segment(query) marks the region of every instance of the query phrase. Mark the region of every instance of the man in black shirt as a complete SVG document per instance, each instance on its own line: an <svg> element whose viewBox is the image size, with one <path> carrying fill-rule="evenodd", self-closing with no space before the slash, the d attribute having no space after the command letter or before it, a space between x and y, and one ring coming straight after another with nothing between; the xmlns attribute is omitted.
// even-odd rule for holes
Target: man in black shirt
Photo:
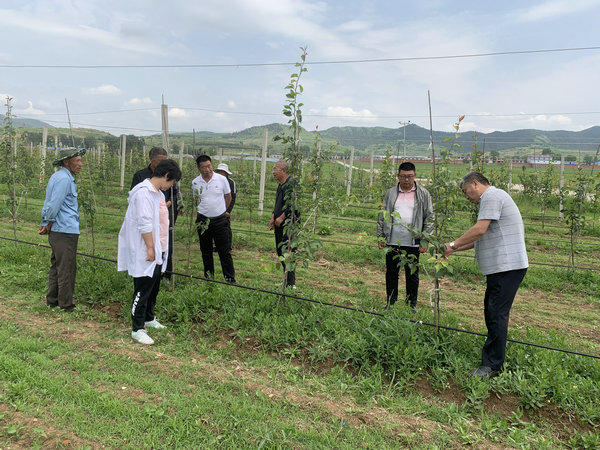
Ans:
<svg viewBox="0 0 600 450"><path fill-rule="evenodd" d="M294 180L289 176L289 164L285 161L281 160L275 163L273 170L273 176L279 183L276 194L275 206L269 224L269 228L274 230L276 245L276 249L278 256L282 256L283 252L282 246L286 246L289 240L288 236L284 229L285 221L292 218L292 202ZM295 287L295 271L287 271L287 286ZM285 273L286 266L285 262L281 261L282 265ZM299 216L298 211L293 211L295 218Z"/></svg>
<svg viewBox="0 0 600 450"><path fill-rule="evenodd" d="M179 188L179 182L176 182L171 189L164 191L165 200L169 213L169 236L168 257L166 269L163 276L170 280L172 270L173 240L173 233L174 225L177 219L178 215L183 213L184 206ZM168 155L165 149L158 147L153 147L149 153L150 164L145 168L138 171L134 174L130 189L146 179L152 177L154 170L162 160L166 160Z"/></svg>
<svg viewBox="0 0 600 450"><path fill-rule="evenodd" d="M230 220L230 216L236 200L237 192L236 186L234 181L228 176L233 173L228 170L228 165L224 163L220 163L215 170L215 172L226 177L231 189L231 201L228 206L225 213L226 217ZM232 232L230 226L230 246L232 243ZM213 251L215 252L217 251L216 246Z"/></svg>

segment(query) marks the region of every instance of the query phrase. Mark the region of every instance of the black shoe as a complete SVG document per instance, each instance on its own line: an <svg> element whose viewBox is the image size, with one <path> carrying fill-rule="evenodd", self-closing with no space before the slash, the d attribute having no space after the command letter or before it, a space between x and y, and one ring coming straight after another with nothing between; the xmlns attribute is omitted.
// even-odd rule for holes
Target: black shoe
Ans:
<svg viewBox="0 0 600 450"><path fill-rule="evenodd" d="M411 307L411 311L414 316L415 314L416 316L417 312L415 307Z"/></svg>
<svg viewBox="0 0 600 450"><path fill-rule="evenodd" d="M469 372L469 376L473 377L486 378L490 378L495 377L499 375L499 371L487 366L479 366L479 367Z"/></svg>

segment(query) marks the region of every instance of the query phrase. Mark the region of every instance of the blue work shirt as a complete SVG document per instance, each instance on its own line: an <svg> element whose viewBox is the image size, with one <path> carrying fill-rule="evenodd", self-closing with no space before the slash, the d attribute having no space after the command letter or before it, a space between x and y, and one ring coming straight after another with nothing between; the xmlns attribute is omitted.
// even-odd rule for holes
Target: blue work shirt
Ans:
<svg viewBox="0 0 600 450"><path fill-rule="evenodd" d="M42 211L42 221L40 225L44 226L53 221L51 232L57 232L75 234L79 234L79 217L76 185L74 177L68 169L61 167L61 169L54 173L49 180L46 191L46 196Z"/></svg>

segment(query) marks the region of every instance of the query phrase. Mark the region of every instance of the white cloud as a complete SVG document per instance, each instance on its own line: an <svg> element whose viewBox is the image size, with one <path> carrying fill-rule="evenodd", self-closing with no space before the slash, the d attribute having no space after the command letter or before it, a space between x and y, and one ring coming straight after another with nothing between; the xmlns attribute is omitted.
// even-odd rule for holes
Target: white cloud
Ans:
<svg viewBox="0 0 600 450"><path fill-rule="evenodd" d="M32 101L27 101L28 105L29 105L27 108L23 109L15 109L15 113L17 114L32 115L43 115L46 113L40 109L36 109L33 105Z"/></svg>
<svg viewBox="0 0 600 450"><path fill-rule="evenodd" d="M97 87L91 88L84 88L84 92L88 94L95 95L117 95L122 92L119 88L111 84L104 84Z"/></svg>
<svg viewBox="0 0 600 450"><path fill-rule="evenodd" d="M375 118L374 114L368 109L363 109L359 111L354 110L352 107L334 106L328 106L324 113L327 116L332 117L336 117L353 118L369 120L374 120Z"/></svg>
<svg viewBox="0 0 600 450"><path fill-rule="evenodd" d="M562 115L535 115L537 116L530 117L527 122L531 125L532 128L541 128L543 129L551 127L553 128L560 127L569 127L572 123L572 118Z"/></svg>
<svg viewBox="0 0 600 450"><path fill-rule="evenodd" d="M132 38L131 34L122 33L118 30L106 30L86 24L84 22L94 22L87 12L79 15L68 14L71 24L60 13L59 7L45 13L41 14L37 11L20 11L5 9L0 9L0 25L5 29L13 28L26 30L35 35L40 35L43 39L62 38L68 39L70 46L81 43L103 47L110 47L126 51L149 54L165 55L165 52L146 40ZM71 3L67 9L72 8ZM65 45L61 43L56 45Z"/></svg>
<svg viewBox="0 0 600 450"><path fill-rule="evenodd" d="M336 27L336 30L340 32L362 32L367 30L370 28L370 24L368 22L364 21L353 20L342 24Z"/></svg>
<svg viewBox="0 0 600 450"><path fill-rule="evenodd" d="M227 103L227 107L232 109L236 107L236 105L235 101L231 100L230 99Z"/></svg>
<svg viewBox="0 0 600 450"><path fill-rule="evenodd" d="M182 118L187 117L187 114L185 110L181 108L170 108L169 111L169 117L176 118Z"/></svg>
<svg viewBox="0 0 600 450"><path fill-rule="evenodd" d="M523 22L534 22L558 18L562 18L567 15L572 14L578 14L593 8L598 7L599 3L597 0L593 1L587 0L573 0L565 1L553 0L533 6L518 13L519 20Z"/></svg>
<svg viewBox="0 0 600 450"><path fill-rule="evenodd" d="M125 102L126 107L127 106L135 106L150 105L154 102L148 97L138 98L137 97L129 100Z"/></svg>

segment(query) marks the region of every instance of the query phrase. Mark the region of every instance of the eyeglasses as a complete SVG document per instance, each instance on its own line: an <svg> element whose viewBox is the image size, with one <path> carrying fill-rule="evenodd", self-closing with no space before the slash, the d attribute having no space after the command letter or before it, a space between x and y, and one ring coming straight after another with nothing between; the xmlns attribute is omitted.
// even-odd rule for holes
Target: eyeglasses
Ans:
<svg viewBox="0 0 600 450"><path fill-rule="evenodd" d="M415 175L399 175L397 176L401 179L405 179L406 180L411 179L415 177Z"/></svg>

